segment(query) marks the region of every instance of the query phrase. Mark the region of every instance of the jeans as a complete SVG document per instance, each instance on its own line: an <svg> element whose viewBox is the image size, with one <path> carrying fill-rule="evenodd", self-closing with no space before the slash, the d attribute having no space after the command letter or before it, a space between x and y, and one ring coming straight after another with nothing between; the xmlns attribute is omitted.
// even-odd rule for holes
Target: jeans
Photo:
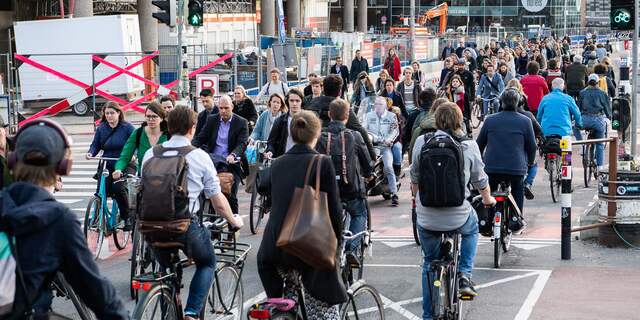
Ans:
<svg viewBox="0 0 640 320"><path fill-rule="evenodd" d="M396 165L401 165L402 163L402 144L399 142L397 142L392 145L393 164Z"/></svg>
<svg viewBox="0 0 640 320"><path fill-rule="evenodd" d="M483 106L482 113L483 115L487 115L490 101L492 104L493 108L493 109L492 113L496 113L498 110L499 105L498 100L496 97L494 100L489 101L483 100L482 99Z"/></svg>
<svg viewBox="0 0 640 320"><path fill-rule="evenodd" d="M596 139L605 138L607 129L607 124L603 116L598 116L586 114L582 117L583 123L583 129L588 130L592 130L594 135L589 137L589 139ZM604 163L604 143L597 143L596 146L596 162L598 166L602 166Z"/></svg>
<svg viewBox="0 0 640 320"><path fill-rule="evenodd" d="M189 293L185 309L185 315L198 316L204 306L205 300L213 283L213 276L215 271L216 259L214 250L211 241L211 235L209 230L201 225L196 219L192 219L191 223L186 233L180 235L175 238L175 242L180 242L184 244L183 252L194 261L196 265L196 269L189 287ZM164 267L168 267L171 263L169 254L176 251L173 249L155 249L156 256L160 264Z"/></svg>
<svg viewBox="0 0 640 320"><path fill-rule="evenodd" d="M495 174L490 173L488 174L489 180L489 184L492 191L496 191L501 181L509 184L511 188L511 194L519 208L521 213L523 213L524 193L524 176L522 175Z"/></svg>
<svg viewBox="0 0 640 320"><path fill-rule="evenodd" d="M384 173L387 178L388 182L388 186L391 194L396 194L397 192L396 178L393 166L393 156L392 147L385 146L380 148L380 155L381 155L384 167Z"/></svg>
<svg viewBox="0 0 640 320"><path fill-rule="evenodd" d="M537 174L538 168L537 163L534 163L534 164L528 167L528 171L526 176L525 179L525 185L532 186L534 182L534 180Z"/></svg>
<svg viewBox="0 0 640 320"><path fill-rule="evenodd" d="M365 230L367 226L367 217L368 219L366 204L365 199L361 198L358 198L350 200L344 202L345 205L344 208L350 215L350 221L349 230L352 234L356 234ZM359 237L347 243L347 251L352 251L356 249L360 244L362 237Z"/></svg>
<svg viewBox="0 0 640 320"><path fill-rule="evenodd" d="M423 320L431 320L431 303L430 290L431 284L427 282L427 275L431 261L440 257L440 244L441 236L430 232L418 225L418 230L423 256L422 281L423 305ZM478 234L478 216L472 208L468 219L457 231L461 234L462 242L461 240L460 257L458 271L470 278L472 273L473 265L477 250Z"/></svg>

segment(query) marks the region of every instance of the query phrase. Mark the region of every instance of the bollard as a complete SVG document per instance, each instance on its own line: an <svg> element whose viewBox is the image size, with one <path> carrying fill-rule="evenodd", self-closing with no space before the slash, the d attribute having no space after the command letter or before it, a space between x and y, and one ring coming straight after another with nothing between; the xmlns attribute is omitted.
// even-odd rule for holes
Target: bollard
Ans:
<svg viewBox="0 0 640 320"><path fill-rule="evenodd" d="M561 172L562 178L560 199L562 207L561 210L561 260L571 260L571 212L572 192L571 188L572 182L572 145L571 136L564 136L560 142L560 146L562 151L562 168Z"/></svg>

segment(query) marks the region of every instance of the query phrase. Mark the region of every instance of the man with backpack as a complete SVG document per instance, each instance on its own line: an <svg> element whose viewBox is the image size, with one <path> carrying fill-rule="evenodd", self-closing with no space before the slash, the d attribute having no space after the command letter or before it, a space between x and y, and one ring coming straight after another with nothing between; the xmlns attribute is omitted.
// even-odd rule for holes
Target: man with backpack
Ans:
<svg viewBox="0 0 640 320"><path fill-rule="evenodd" d="M178 106L168 114L168 128L171 138L167 141L147 151L144 156L142 170L141 211L138 218L140 230L149 244L153 247L157 258L162 265L168 265L168 254L172 249L166 249L166 243L178 243L185 254L195 262L196 270L190 285L189 294L185 308L185 319L197 319L213 282L216 263L215 254L211 241L210 231L199 221L196 213L200 210L199 196L201 192L210 201L216 213L224 218L234 227L240 229L243 224L241 219L234 216L227 200L222 192L212 160L206 152L190 145L194 134L195 113L187 107ZM173 211L166 208L174 208Z"/></svg>
<svg viewBox="0 0 640 320"><path fill-rule="evenodd" d="M69 139L58 124L50 120L39 119L22 126L15 136L15 151L9 155L9 165L13 172L15 182L3 190L0 195L0 269L0 310L0 318L19 319L48 319L53 296L50 289L50 282L60 271L76 293L99 319L129 319L129 315L112 284L101 275L88 247L77 216L63 204L56 201L52 193L59 177L71 173L71 156Z"/></svg>
<svg viewBox="0 0 640 320"><path fill-rule="evenodd" d="M286 96L289 90L289 88L286 82L280 80L281 73L279 69L273 68L270 72L270 81L265 84L260 91L257 96L255 102L261 102L264 97L268 98L271 94L275 93L279 93L283 96Z"/></svg>
<svg viewBox="0 0 640 320"><path fill-rule="evenodd" d="M485 206L493 206L496 202L491 193L478 145L473 140L465 139L462 127L462 113L456 104L448 102L439 106L435 111L436 132L426 134L416 140L412 155L413 159L410 172L412 193L415 197L418 231L423 252L422 286L423 292L423 319L431 319L431 283L427 282L430 262L440 257L441 236L435 232L455 231L461 234L460 260L458 268L460 293L464 295L476 296L477 294L470 279L478 241L478 216L469 201L470 191L467 187L470 183L479 191Z"/></svg>
<svg viewBox="0 0 640 320"><path fill-rule="evenodd" d="M346 123L348 119L350 106L345 100L338 98L330 103L329 110L330 123L323 131L316 145L316 150L320 153L330 155L333 161L340 192L340 197L351 217L349 229L353 234L363 231L367 225L366 190L362 177L370 177L373 171L370 157L363 139L360 133L346 128ZM356 248L360 241L349 243L347 249L351 251Z"/></svg>

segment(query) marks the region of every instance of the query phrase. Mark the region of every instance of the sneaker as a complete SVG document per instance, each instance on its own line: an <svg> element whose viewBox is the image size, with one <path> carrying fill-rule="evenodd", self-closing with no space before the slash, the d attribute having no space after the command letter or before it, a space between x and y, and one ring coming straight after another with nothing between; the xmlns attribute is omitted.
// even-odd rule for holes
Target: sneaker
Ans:
<svg viewBox="0 0 640 320"><path fill-rule="evenodd" d="M347 253L346 258L349 265L356 268L359 268L360 264L359 258L356 255L354 251Z"/></svg>
<svg viewBox="0 0 640 320"><path fill-rule="evenodd" d="M524 194L526 199L528 200L532 200L534 199L534 195L531 189L531 186L527 184L525 184L524 189Z"/></svg>
<svg viewBox="0 0 640 320"><path fill-rule="evenodd" d="M395 193L391 198L391 202L392 206L398 206L399 204L399 200L397 195Z"/></svg>
<svg viewBox="0 0 640 320"><path fill-rule="evenodd" d="M474 297L478 295L478 294L474 287L473 288L474 283L466 276L463 274L459 274L459 291L460 295L465 296L469 296Z"/></svg>
<svg viewBox="0 0 640 320"><path fill-rule="evenodd" d="M521 235L524 231L526 229L527 225L526 221L523 218L521 221L520 227L518 229L512 230L511 230L514 235Z"/></svg>

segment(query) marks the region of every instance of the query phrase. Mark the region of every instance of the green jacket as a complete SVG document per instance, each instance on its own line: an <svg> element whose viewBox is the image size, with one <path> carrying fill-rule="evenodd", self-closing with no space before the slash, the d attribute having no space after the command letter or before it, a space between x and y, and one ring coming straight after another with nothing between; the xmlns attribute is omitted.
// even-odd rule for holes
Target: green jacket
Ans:
<svg viewBox="0 0 640 320"><path fill-rule="evenodd" d="M143 158L146 151L152 147L143 126L134 130L129 137L126 142L124 146L118 161L117 161L115 166L115 170L123 171L131 161L135 150L136 151L137 163L137 171L139 172L141 167ZM162 143L167 141L167 136L165 132L158 138L158 144ZM139 130L142 130L140 137L139 146L136 147L136 137Z"/></svg>

